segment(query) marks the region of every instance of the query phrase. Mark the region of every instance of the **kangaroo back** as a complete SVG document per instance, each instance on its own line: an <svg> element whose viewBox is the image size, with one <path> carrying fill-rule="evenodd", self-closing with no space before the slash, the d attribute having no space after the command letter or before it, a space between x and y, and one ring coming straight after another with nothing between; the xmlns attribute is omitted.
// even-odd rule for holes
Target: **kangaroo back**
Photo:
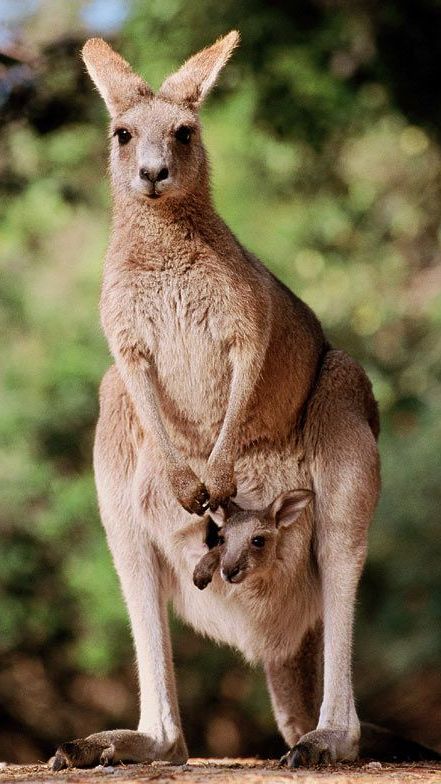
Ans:
<svg viewBox="0 0 441 784"><path fill-rule="evenodd" d="M332 422L337 428L342 416L354 417L367 422L375 439L378 439L380 428L378 405L373 394L372 385L363 368L349 355L345 351L330 348L326 350L310 396L305 407L302 419L307 426L305 430L305 437L308 443L314 447L322 437L323 428L332 429Z"/></svg>

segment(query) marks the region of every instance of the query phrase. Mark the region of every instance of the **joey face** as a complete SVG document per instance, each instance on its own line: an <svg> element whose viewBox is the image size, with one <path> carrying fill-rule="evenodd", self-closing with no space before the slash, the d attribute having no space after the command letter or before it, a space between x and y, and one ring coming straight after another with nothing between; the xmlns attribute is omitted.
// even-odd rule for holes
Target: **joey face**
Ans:
<svg viewBox="0 0 441 784"><path fill-rule="evenodd" d="M183 199L198 188L205 175L205 154L200 135L200 129L197 114L193 111L157 97L143 98L139 103L112 119L111 130L111 173L113 182L118 192L130 193L137 198L156 205L160 200L170 197Z"/></svg>
<svg viewBox="0 0 441 784"><path fill-rule="evenodd" d="M271 567L275 557L277 531L274 521L265 518L262 513L257 513L242 511L233 516L220 531L220 540L224 542L220 561L221 576L226 582L235 583L240 583L249 575L257 573L261 574Z"/></svg>
<svg viewBox="0 0 441 784"><path fill-rule="evenodd" d="M295 522L315 495L310 489L298 489L282 493L264 511L244 510L231 501L226 510L220 509L211 515L217 524L222 526L219 532L219 543L221 547L220 564L221 576L226 582L237 583L254 574L262 575L271 570L276 559L276 550L278 537L283 536L283 531Z"/></svg>

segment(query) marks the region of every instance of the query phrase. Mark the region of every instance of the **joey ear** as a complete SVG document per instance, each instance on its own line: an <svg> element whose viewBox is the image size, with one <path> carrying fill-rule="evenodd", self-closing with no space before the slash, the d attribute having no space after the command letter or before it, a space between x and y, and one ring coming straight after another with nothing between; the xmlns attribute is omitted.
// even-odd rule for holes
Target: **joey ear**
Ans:
<svg viewBox="0 0 441 784"><path fill-rule="evenodd" d="M225 511L220 505L215 511L209 511L209 517L214 521L218 528L221 528L224 524L226 520L226 516Z"/></svg>
<svg viewBox="0 0 441 784"><path fill-rule="evenodd" d="M134 73L128 63L103 40L99 38L92 38L87 41L82 50L82 56L89 74L105 102L110 114L114 116L124 111L142 98L149 98L153 96L153 92L149 86L141 77Z"/></svg>
<svg viewBox="0 0 441 784"><path fill-rule="evenodd" d="M201 104L213 86L220 72L227 62L238 44L240 37L238 31L233 30L225 36L219 39L212 45L202 50L187 60L180 69L165 80L160 89L159 95L174 102L196 108Z"/></svg>
<svg viewBox="0 0 441 784"><path fill-rule="evenodd" d="M306 489L298 489L283 493L276 498L269 507L269 512L274 519L277 527L287 527L296 521L305 507L308 505L314 496L313 491Z"/></svg>
<svg viewBox="0 0 441 784"><path fill-rule="evenodd" d="M227 520L234 514L240 511L243 511L230 497L227 501L219 505L215 511L210 510L209 513L210 516L219 527L222 527Z"/></svg>

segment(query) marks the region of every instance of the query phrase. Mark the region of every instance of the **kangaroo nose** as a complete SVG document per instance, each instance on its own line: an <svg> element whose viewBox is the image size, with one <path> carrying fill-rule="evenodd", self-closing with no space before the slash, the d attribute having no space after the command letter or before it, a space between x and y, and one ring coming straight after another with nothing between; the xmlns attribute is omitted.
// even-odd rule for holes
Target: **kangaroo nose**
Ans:
<svg viewBox="0 0 441 784"><path fill-rule="evenodd" d="M227 580L231 582L238 575L240 571L240 566L236 566L226 572L226 574Z"/></svg>
<svg viewBox="0 0 441 784"><path fill-rule="evenodd" d="M149 182L153 183L167 179L169 175L169 171L167 167L157 168L151 168L141 167L139 171L139 175L142 180L151 181Z"/></svg>

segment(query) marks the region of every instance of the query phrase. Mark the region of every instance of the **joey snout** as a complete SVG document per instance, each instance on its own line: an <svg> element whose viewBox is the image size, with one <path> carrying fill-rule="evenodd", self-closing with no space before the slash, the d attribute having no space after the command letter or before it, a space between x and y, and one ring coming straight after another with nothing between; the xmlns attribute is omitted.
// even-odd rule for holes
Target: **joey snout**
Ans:
<svg viewBox="0 0 441 784"><path fill-rule="evenodd" d="M268 530L264 533L261 529L256 534L251 530L240 536L241 541L237 542L242 531L226 532L225 542L221 552L220 565L221 578L226 582L236 584L240 583L247 577L264 571L270 567L274 558L275 542L274 533ZM242 528L239 524L238 529Z"/></svg>
<svg viewBox="0 0 441 784"><path fill-rule="evenodd" d="M237 563L232 563L222 564L221 560L221 573L222 579L226 582L236 584L241 582L245 578L247 569L246 568L246 564L241 562Z"/></svg>

